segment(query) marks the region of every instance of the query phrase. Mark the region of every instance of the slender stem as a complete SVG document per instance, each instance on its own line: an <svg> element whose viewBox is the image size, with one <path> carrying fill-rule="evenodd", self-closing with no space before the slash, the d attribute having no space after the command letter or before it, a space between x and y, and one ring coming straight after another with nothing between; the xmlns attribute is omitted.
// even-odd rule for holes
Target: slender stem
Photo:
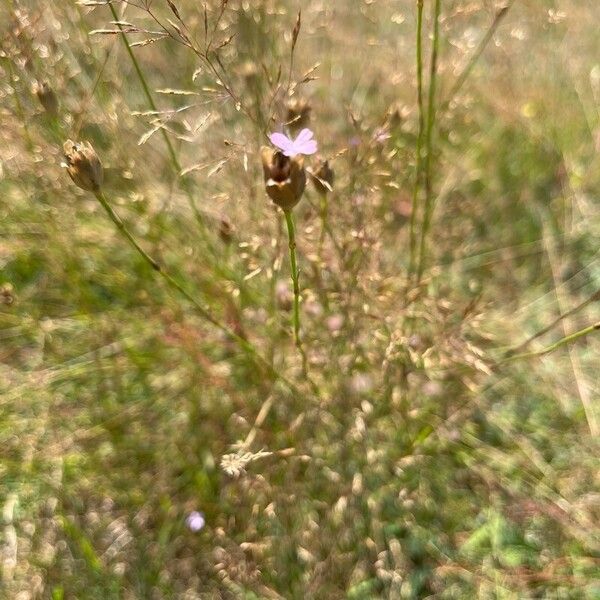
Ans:
<svg viewBox="0 0 600 600"><path fill-rule="evenodd" d="M295 226L292 211L284 211L288 232L291 275L293 284L294 300L293 316L294 328L294 338L295 344L301 356L302 362L302 370L305 377L308 381L316 394L318 394L318 387L310 377L308 371L308 359L301 342L300 333L300 319L299 304L300 300L299 279L299 273L297 265L296 249Z"/></svg>
<svg viewBox="0 0 600 600"><path fill-rule="evenodd" d="M597 290L590 296L572 309L560 315L548 325L538 331L516 347L506 353L510 356L520 352L532 342L550 331L564 320L573 316L591 303L600 300L600 290Z"/></svg>
<svg viewBox="0 0 600 600"><path fill-rule="evenodd" d="M416 257L416 225L422 165L422 149L424 126L423 83L422 37L423 19L423 0L417 0L417 28L416 51L417 85L417 94L419 115L418 134L417 138L415 178L411 213L410 220L410 251L408 272L410 277L414 269Z"/></svg>
<svg viewBox="0 0 600 600"><path fill-rule="evenodd" d="M165 130L161 127L161 133L165 142L172 165L176 172L177 177L187 198L189 207L192 211L199 226L199 232L214 260L210 261L212 268L220 275L234 280L240 289L244 286L237 273L233 272L221 259L208 235L204 219L196 204L190 188L190 180L180 176L181 170L181 165L172 143ZM130 45L115 8L112 3L108 4L121 33L121 37L128 53L142 87L144 94L151 109L156 112L158 111L148 84L138 61Z"/></svg>
<svg viewBox="0 0 600 600"><path fill-rule="evenodd" d="M432 162L433 130L434 130L436 111L435 105L437 70L437 65L439 49L439 20L441 9L441 0L435 0L434 13L434 25L430 71L430 78L428 100L426 139L425 174L425 202L423 222L423 226L421 234L419 257L419 261L417 273L417 283L420 282L423 272L425 263L426 241L430 228L433 204L432 191L432 176L431 172Z"/></svg>
<svg viewBox="0 0 600 600"><path fill-rule="evenodd" d="M320 194L320 207L321 229L318 242L318 256L321 257L324 243L327 225L328 215L328 201L327 194Z"/></svg>
<svg viewBox="0 0 600 600"><path fill-rule="evenodd" d="M298 276L299 276L297 265L296 251L295 230L293 215L291 211L284 211L287 226L289 241L289 248L291 275L293 285L294 299L293 319L294 321L294 339L297 346L301 347L300 334L300 323L299 304L300 296Z"/></svg>
<svg viewBox="0 0 600 600"><path fill-rule="evenodd" d="M515 0L512 0L509 4L502 7L498 10L491 25L486 33L473 53L470 59L462 71L457 78L455 82L441 106L440 112L444 112L448 107L453 99L460 90L464 84L478 60L489 43L497 29L513 4Z"/></svg>
<svg viewBox="0 0 600 600"><path fill-rule="evenodd" d="M119 29L121 33L121 38L127 51L135 70L149 105L154 112L157 112L157 107L143 72L130 45L115 8L112 3L109 3L109 7ZM172 163L177 173L178 178L182 168L172 143L165 130L161 128L161 133L167 148ZM199 224L204 226L204 220L196 204L187 184L184 182L183 188L187 196L189 204Z"/></svg>
<svg viewBox="0 0 600 600"><path fill-rule="evenodd" d="M513 355L501 360L498 364L509 362L516 360L543 356L552 352L559 348L591 333L600 330L600 321L585 328L568 335L560 339L556 342L538 351L531 352Z"/></svg>
<svg viewBox="0 0 600 600"><path fill-rule="evenodd" d="M279 379L294 393L299 393L295 385L273 367L270 362L261 356L253 345L245 339L237 334L226 325L222 323L175 279L166 271L162 265L148 254L139 244L109 203L101 190L96 190L95 196L119 231L150 267L163 278L166 283L191 303L202 318L209 322L239 345L241 349L257 363L266 369L274 379Z"/></svg>

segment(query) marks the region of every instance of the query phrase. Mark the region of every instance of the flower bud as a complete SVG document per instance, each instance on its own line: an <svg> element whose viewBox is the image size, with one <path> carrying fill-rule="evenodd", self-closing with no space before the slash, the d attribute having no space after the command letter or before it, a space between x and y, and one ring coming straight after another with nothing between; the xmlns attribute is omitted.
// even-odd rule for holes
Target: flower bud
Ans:
<svg viewBox="0 0 600 600"><path fill-rule="evenodd" d="M286 123L292 133L299 131L307 126L310 120L310 115L312 108L308 101L302 98L291 98L286 104Z"/></svg>
<svg viewBox="0 0 600 600"><path fill-rule="evenodd" d="M85 190L94 192L98 191L102 184L103 180L103 169L100 161L90 142L78 143L68 140L63 145L65 161L63 164L66 168L69 175L75 184L79 187Z"/></svg>
<svg viewBox="0 0 600 600"><path fill-rule="evenodd" d="M329 165L329 160L320 160L318 166L318 167L315 171L311 173L311 179L316 190L321 196L325 196L332 190L334 181L334 172Z"/></svg>
<svg viewBox="0 0 600 600"><path fill-rule="evenodd" d="M262 147L261 154L266 190L272 201L285 211L291 210L299 201L304 191L306 183L306 174L304 168L302 155L287 157L281 151L266 147Z"/></svg>
<svg viewBox="0 0 600 600"><path fill-rule="evenodd" d="M36 82L33 84L32 91L36 96L46 112L47 113L52 116L56 116L58 112L58 99L55 93L50 86L45 80L44 82Z"/></svg>

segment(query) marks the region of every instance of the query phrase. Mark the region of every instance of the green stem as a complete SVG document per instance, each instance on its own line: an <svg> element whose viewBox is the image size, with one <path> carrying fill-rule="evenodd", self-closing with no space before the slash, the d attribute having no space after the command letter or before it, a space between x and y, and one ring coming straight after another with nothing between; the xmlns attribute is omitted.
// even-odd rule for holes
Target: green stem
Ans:
<svg viewBox="0 0 600 600"><path fill-rule="evenodd" d="M469 76L473 68L478 61L487 46L504 18L515 1L512 0L509 4L500 8L496 14L491 25L463 70L459 75L447 96L446 100L441 104L440 112L444 112L449 106L453 99L460 90Z"/></svg>
<svg viewBox="0 0 600 600"><path fill-rule="evenodd" d="M571 317L579 312L591 303L600 300L600 290L596 291L582 302L572 309L559 316L547 326L538 331L516 347L507 353L510 356L520 352L532 342L552 330L553 328L566 319Z"/></svg>
<svg viewBox="0 0 600 600"><path fill-rule="evenodd" d="M419 191L422 167L422 149L424 126L423 83L422 38L423 8L423 0L417 0L417 28L416 51L417 85L417 92L419 116L418 135L417 139L415 177L412 205L410 220L410 252L408 273L410 277L414 269L416 257L416 223L418 207Z"/></svg>
<svg viewBox="0 0 600 600"><path fill-rule="evenodd" d="M112 3L109 3L109 7L119 29L121 33L121 38L128 53L142 87L145 96L151 109L155 112L158 112L151 92L143 72L130 45L126 34L120 22L117 12ZM161 133L168 150L169 155L174 168L179 178L182 168L172 143L165 130L161 128ZM187 196L190 207L194 214L196 219L200 225L204 226L204 220L196 205L190 190L187 184L184 181L183 189Z"/></svg>
<svg viewBox="0 0 600 600"><path fill-rule="evenodd" d="M563 337L553 344L541 350L537 351L519 354L508 357L500 361L498 364L514 361L515 360L539 357L550 353L561 347L589 334L594 332L600 330L600 322L597 322L585 328Z"/></svg>
<svg viewBox="0 0 600 600"><path fill-rule="evenodd" d="M320 194L320 207L321 229L318 242L318 256L321 257L324 243L327 226L328 214L328 201L327 194Z"/></svg>
<svg viewBox="0 0 600 600"><path fill-rule="evenodd" d="M291 211L284 211L287 226L289 241L289 248L291 275L293 285L294 299L293 319L294 321L294 339L296 346L301 347L300 334L300 323L299 304L300 296L296 252L295 229L293 215Z"/></svg>
<svg viewBox="0 0 600 600"><path fill-rule="evenodd" d="M214 317L209 310L205 307L176 280L166 271L162 265L148 254L139 244L109 203L101 190L96 190L95 195L109 217L123 236L153 270L160 275L165 282L192 304L200 316L225 334L232 340L239 345L242 350L258 364L265 368L274 379L280 379L294 394L299 394L296 386L274 368L271 363L261 356L252 344Z"/></svg>
<svg viewBox="0 0 600 600"><path fill-rule="evenodd" d="M220 276L234 280L240 289L243 290L243 283L237 273L233 272L221 259L210 238L207 234L206 225L201 213L197 207L190 189L190 181L184 177L180 177L181 170L181 165L171 141L165 130L161 128L161 133L168 150L168 152L172 165L176 172L177 177L187 198L189 207L192 211L199 226L199 231L209 251L214 259L210 264ZM122 39L142 87L144 94L151 109L156 112L158 111L148 84L138 61L130 45L126 34L121 24L117 13L112 3L110 3L109 7L120 31Z"/></svg>
<svg viewBox="0 0 600 600"><path fill-rule="evenodd" d="M430 71L430 78L428 100L426 139L425 174L425 202L423 224L421 235L417 276L417 285L420 281L423 273L425 263L426 241L431 223L433 203L432 192L432 177L431 172L432 160L433 133L435 122L435 118L436 112L435 105L437 70L437 64L439 48L439 20L441 9L441 0L435 0L434 13L434 25Z"/></svg>

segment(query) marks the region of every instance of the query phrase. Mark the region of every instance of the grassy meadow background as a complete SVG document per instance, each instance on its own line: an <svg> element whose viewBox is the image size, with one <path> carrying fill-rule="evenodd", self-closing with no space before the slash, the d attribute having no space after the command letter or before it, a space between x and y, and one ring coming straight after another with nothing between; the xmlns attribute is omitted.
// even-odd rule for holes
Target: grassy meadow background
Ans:
<svg viewBox="0 0 600 600"><path fill-rule="evenodd" d="M599 321L600 259L600 4L595 0L442 0L429 166L431 227L423 222L426 186L421 185L412 219L419 123L416 62L417 2L410 0L141 0L111 3L132 49L133 61L109 5L104 2L0 0L0 597L8 599L192 599L600 598L599 332L592 332L545 355L506 360L509 350L534 353ZM283 130L289 97L311 103L310 126L336 174L333 189L323 200L310 181L295 214L301 291L301 332L309 374L293 341L290 310L293 299L284 219L265 193L260 155L268 132ZM92 194L76 188L61 165L65 139L90 141L104 165L104 195L138 241L233 337L209 322L189 301L173 292L125 241ZM423 1L423 105L428 107L434 2ZM411 263L411 219L419 242L425 229L420 279ZM204 513L205 528L191 532L185 518L193 511ZM291 62L294 28L301 7L301 24ZM241 346L247 338L265 362ZM199 53L180 42L186 34Z"/></svg>

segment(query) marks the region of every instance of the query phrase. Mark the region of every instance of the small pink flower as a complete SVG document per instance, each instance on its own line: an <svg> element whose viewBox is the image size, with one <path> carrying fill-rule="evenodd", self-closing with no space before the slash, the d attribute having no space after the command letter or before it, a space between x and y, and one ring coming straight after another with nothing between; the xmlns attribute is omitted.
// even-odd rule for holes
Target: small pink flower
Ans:
<svg viewBox="0 0 600 600"><path fill-rule="evenodd" d="M285 156L290 157L303 154L306 155L311 155L316 153L318 149L317 142L313 139L315 134L309 129L306 128L301 130L297 137L293 140L282 133L274 133L270 134L269 138L272 144L281 150Z"/></svg>

